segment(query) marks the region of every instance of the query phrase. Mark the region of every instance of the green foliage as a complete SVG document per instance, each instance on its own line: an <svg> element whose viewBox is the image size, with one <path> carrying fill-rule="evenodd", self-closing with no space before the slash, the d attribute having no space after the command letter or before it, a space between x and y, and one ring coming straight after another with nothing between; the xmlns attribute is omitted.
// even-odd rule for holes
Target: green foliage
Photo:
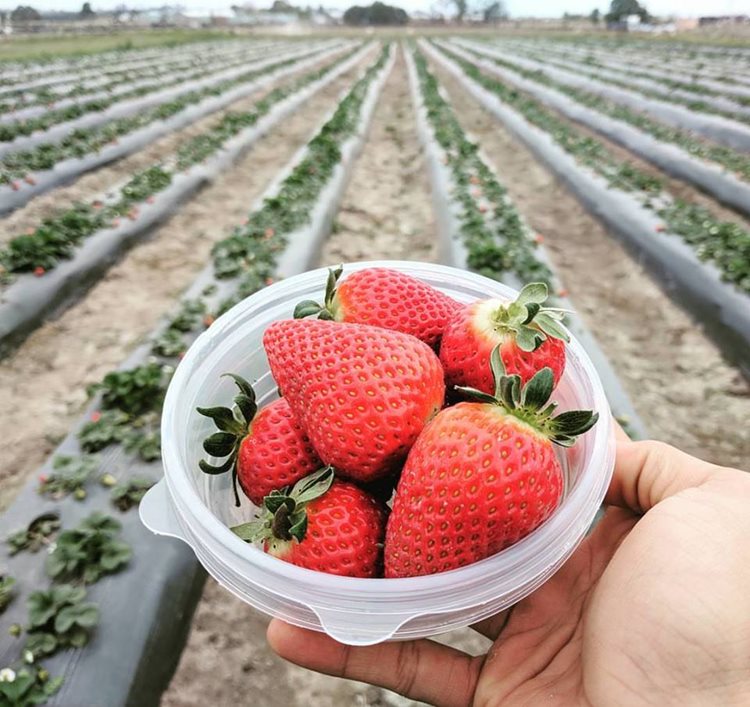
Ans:
<svg viewBox="0 0 750 707"><path fill-rule="evenodd" d="M745 292L750 293L750 232L734 222L717 220L706 208L677 199L675 202L660 210L659 214L669 226L671 232L679 234L687 243L691 245L702 260L713 262L721 271L723 279L732 283Z"/></svg>
<svg viewBox="0 0 750 707"><path fill-rule="evenodd" d="M0 670L0 707L31 707L44 704L58 691L63 681L63 677L57 677L50 679L46 670L40 666L21 664L14 666L9 666Z"/></svg>
<svg viewBox="0 0 750 707"><path fill-rule="evenodd" d="M643 22L647 22L651 18L646 8L639 3L638 0L612 0L608 12L605 16L606 22L619 22L624 21L629 15L637 15Z"/></svg>
<svg viewBox="0 0 750 707"><path fill-rule="evenodd" d="M19 552L27 550L33 553L37 552L41 547L49 545L51 536L60 528L60 524L59 515L55 512L51 512L42 514L33 519L25 529L14 532L7 537L7 541L10 555L14 555Z"/></svg>
<svg viewBox="0 0 750 707"><path fill-rule="evenodd" d="M87 236L103 227L109 220L104 212L95 210L92 206L76 202L69 210L54 218L46 218L34 232L12 238L4 248L0 249L0 263L8 272L27 272L39 267L49 270L61 260L70 258L75 247Z"/></svg>
<svg viewBox="0 0 750 707"><path fill-rule="evenodd" d="M347 9L343 16L344 23L348 25L361 26L399 26L406 25L409 20L409 16L403 9L377 1L368 6L353 6Z"/></svg>
<svg viewBox="0 0 750 707"><path fill-rule="evenodd" d="M53 460L53 471L49 474L41 477L38 492L57 500L72 493L83 491L86 483L90 476L96 469L99 463L98 457L85 454L81 456L56 455ZM79 499L82 494L78 493Z"/></svg>
<svg viewBox="0 0 750 707"><path fill-rule="evenodd" d="M14 593L13 588L15 584L15 580L13 577L6 575L0 575L0 614L2 614L13 599Z"/></svg>
<svg viewBox="0 0 750 707"><path fill-rule="evenodd" d="M114 443L120 443L128 436L130 416L119 410L106 410L101 412L97 418L84 424L78 434L79 443L84 452L96 452Z"/></svg>
<svg viewBox="0 0 750 707"><path fill-rule="evenodd" d="M156 483L153 480L141 478L133 478L126 482L113 487L111 493L111 501L120 511L125 512L138 505L147 491Z"/></svg>
<svg viewBox="0 0 750 707"><path fill-rule="evenodd" d="M30 595L28 601L29 623L27 628L28 638L26 648L35 656L51 655L61 649L83 647L89 640L91 630L98 623L99 615L98 609L94 604L84 602L86 595L86 589L69 585L58 585L47 590L35 591Z"/></svg>
<svg viewBox="0 0 750 707"><path fill-rule="evenodd" d="M102 382L89 387L89 395L100 392L102 396L102 405L105 410L118 410L133 417L161 409L166 388L173 369L157 363L149 363L127 370L118 370L106 374Z"/></svg>
<svg viewBox="0 0 750 707"><path fill-rule="evenodd" d="M118 538L121 526L118 521L99 512L94 512L80 523L76 529L63 531L59 536L53 550L46 559L46 571L51 578L58 581L81 581L86 584L94 583L104 575L118 571L128 563L132 554L130 546Z"/></svg>

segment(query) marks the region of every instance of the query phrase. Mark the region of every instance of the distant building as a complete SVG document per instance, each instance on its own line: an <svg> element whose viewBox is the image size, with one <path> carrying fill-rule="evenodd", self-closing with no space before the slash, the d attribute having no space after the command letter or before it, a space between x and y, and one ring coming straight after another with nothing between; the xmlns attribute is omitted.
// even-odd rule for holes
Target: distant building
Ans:
<svg viewBox="0 0 750 707"><path fill-rule="evenodd" d="M750 16L746 15L726 15L722 16L711 16L699 17L698 22L699 26L724 25L730 25L750 23Z"/></svg>

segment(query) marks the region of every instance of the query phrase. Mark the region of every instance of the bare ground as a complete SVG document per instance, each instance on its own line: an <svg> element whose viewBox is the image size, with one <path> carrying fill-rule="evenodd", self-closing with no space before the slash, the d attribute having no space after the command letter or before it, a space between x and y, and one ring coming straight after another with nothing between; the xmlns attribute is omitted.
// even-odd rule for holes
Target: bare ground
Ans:
<svg viewBox="0 0 750 707"><path fill-rule="evenodd" d="M0 415L3 443L0 453L0 509L7 506L30 472L37 468L71 426L86 401L85 387L116 367L170 309L198 271L208 262L211 246L247 215L250 205L289 158L309 137L321 115L333 107L341 90L353 80L356 69L341 76L263 138L236 166L228 171L188 203L148 241L132 249L85 297L58 319L39 327L12 356L0 361L0 389L5 400ZM18 424L18 420L33 420L33 424Z"/></svg>
<svg viewBox="0 0 750 707"><path fill-rule="evenodd" d="M196 613L188 643L170 688L162 700L162 707L201 707L205 705L228 707L253 702L264 707L308 707L391 706L410 707L418 704L381 689L315 674L285 663L273 655L265 642L266 618L209 580L205 593ZM434 260L436 242L427 180L416 131L403 59L401 55L380 99L366 145L356 166L339 214L338 226L325 245L320 258L320 265L374 258ZM448 636L444 639L471 652L479 652L487 643L469 630Z"/></svg>
<svg viewBox="0 0 750 707"><path fill-rule="evenodd" d="M52 216L75 202L88 202L101 197L128 181L135 173L171 156L188 140L210 129L228 113L249 110L276 87L292 82L302 74L329 63L329 58L296 72L249 96L231 104L226 108L203 118L182 129L171 133L131 155L85 175L68 185L51 191L36 198L23 207L0 219L0 244L5 242L34 228L44 219Z"/></svg>
<svg viewBox="0 0 750 707"><path fill-rule="evenodd" d="M724 465L745 466L750 455L750 387L737 370L726 363L714 345L684 311L671 301L624 249L534 157L524 146L511 137L494 117L479 106L447 73L438 69L437 73L452 99L464 128L478 140L516 205L533 228L542 234L554 266L586 323L596 335L651 434L696 455Z"/></svg>

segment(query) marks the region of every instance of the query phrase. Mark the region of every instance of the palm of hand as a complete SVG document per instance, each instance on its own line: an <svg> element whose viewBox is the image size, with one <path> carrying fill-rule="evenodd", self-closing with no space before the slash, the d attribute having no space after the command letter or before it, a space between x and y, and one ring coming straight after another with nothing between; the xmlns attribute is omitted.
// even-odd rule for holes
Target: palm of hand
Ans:
<svg viewBox="0 0 750 707"><path fill-rule="evenodd" d="M567 563L548 583L505 615L498 616L477 627L485 636L498 639L481 666L474 694L474 706L557 704L555 705L738 704L749 696L739 681L733 686L724 684L728 668L744 675L744 688L748 687L748 600L736 596L738 584L720 581L720 577L737 576L739 558L725 552L731 544L726 532L742 534L741 524L732 530L725 527L726 514L745 513L727 492L735 480L717 478L714 482L679 493L656 506L643 518L621 508L610 508L605 517ZM744 537L747 544L748 522L744 522ZM736 621L736 632L727 631ZM745 607L744 615L736 610Z"/></svg>
<svg viewBox="0 0 750 707"><path fill-rule="evenodd" d="M566 706L589 705L750 705L750 501L750 474L708 464L660 443L633 443L622 440L618 446L617 463L606 501L611 505L602 521L560 570L536 592L507 611L473 627L496 642L487 655L474 657L429 640L387 643L356 648L339 644L325 635L272 621L268 638L276 652L294 662L322 672L376 684L441 707L506 707L547 704Z"/></svg>

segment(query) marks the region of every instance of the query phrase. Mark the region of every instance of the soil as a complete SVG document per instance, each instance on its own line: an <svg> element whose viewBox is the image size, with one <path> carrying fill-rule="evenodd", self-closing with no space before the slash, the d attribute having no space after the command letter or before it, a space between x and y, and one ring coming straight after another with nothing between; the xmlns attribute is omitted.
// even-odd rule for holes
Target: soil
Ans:
<svg viewBox="0 0 750 707"><path fill-rule="evenodd" d="M541 234L555 268L586 324L596 335L652 436L717 463L742 467L750 456L750 386L737 370L726 363L715 346L685 312L672 302L605 228L589 214L568 190L551 174L446 72L436 70L454 105L461 106L458 116L465 130L481 143L482 150L496 170L515 204L533 228Z"/></svg>
<svg viewBox="0 0 750 707"><path fill-rule="evenodd" d="M197 610L188 642L171 685L162 700L162 707L200 707L207 705L226 707L254 702L265 707L307 707L311 705L331 707L368 706L415 707L420 704L379 688L319 675L285 663L273 655L265 641L266 618L210 580ZM336 229L325 244L319 265L378 258L434 260L436 243L428 183L418 140L403 56L399 56L393 72L384 87L364 149L357 163L339 213ZM486 650L487 641L468 629L449 634L441 639L473 654Z"/></svg>
<svg viewBox="0 0 750 707"><path fill-rule="evenodd" d="M155 232L152 238L134 248L89 291L83 300L59 317L36 330L10 357L0 361L0 386L5 400L0 415L0 429L4 430L4 443L0 452L0 510L8 505L31 471L38 467L72 425L86 401L86 387L120 364L131 350L152 330L160 318L173 309L177 298L208 260L212 245L246 217L250 205L297 149L309 139L321 116L334 107L343 88L352 81L358 69L350 70L314 96L298 111L265 136L235 167L229 170L180 209L174 217ZM33 424L16 425L18 419L33 420Z"/></svg>
<svg viewBox="0 0 750 707"><path fill-rule="evenodd" d="M68 185L41 195L24 206L0 220L0 243L4 243L12 238L38 226L43 219L54 215L75 202L89 202L115 191L132 178L133 174L173 155L188 140L210 129L228 113L248 110L277 86L284 85L302 75L331 61L328 59L291 74L276 83L231 104L226 108L203 118L182 129L171 133L155 141L136 153L87 174Z"/></svg>

